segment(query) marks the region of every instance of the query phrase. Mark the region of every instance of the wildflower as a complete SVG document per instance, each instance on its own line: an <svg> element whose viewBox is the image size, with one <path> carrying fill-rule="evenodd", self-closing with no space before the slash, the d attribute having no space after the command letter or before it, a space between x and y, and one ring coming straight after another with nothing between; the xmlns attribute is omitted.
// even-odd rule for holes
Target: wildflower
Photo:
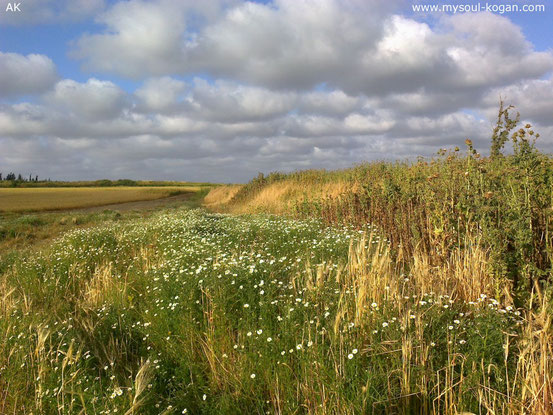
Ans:
<svg viewBox="0 0 553 415"><path fill-rule="evenodd" d="M296 347L297 350L301 350L303 346L301 345L303 344L297 344Z"/></svg>
<svg viewBox="0 0 553 415"><path fill-rule="evenodd" d="M202 399L205 401L207 399L207 395L205 394L203 394Z"/></svg>
<svg viewBox="0 0 553 415"><path fill-rule="evenodd" d="M256 376L255 372L254 374L253 372L250 376L251 379L254 379Z"/></svg>
<svg viewBox="0 0 553 415"><path fill-rule="evenodd" d="M358 353L358 349L353 349L352 352L353 354L357 354Z"/></svg>
<svg viewBox="0 0 553 415"><path fill-rule="evenodd" d="M388 322L383 322L382 325L382 327L387 327L389 325Z"/></svg>
<svg viewBox="0 0 553 415"><path fill-rule="evenodd" d="M272 342L272 338L270 337L268 337L267 340L267 342Z"/></svg>
<svg viewBox="0 0 553 415"><path fill-rule="evenodd" d="M250 305L246 303L245 305L244 303L244 308L249 308L250 306Z"/></svg>
<svg viewBox="0 0 553 415"><path fill-rule="evenodd" d="M348 358L349 360L353 359L354 355L350 353L349 355L348 353Z"/></svg>

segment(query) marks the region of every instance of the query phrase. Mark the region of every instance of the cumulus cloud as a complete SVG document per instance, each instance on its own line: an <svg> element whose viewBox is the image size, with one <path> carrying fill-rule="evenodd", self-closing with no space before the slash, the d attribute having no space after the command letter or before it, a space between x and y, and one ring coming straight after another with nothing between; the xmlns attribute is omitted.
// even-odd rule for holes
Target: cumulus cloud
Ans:
<svg viewBox="0 0 553 415"><path fill-rule="evenodd" d="M214 120L234 122L239 122L269 119L283 115L295 108L296 100L296 94L273 91L263 88L247 86L225 81L218 81L213 84L199 78L195 80L190 103L194 106L197 113Z"/></svg>
<svg viewBox="0 0 553 415"><path fill-rule="evenodd" d="M551 52L537 52L532 49L532 45L526 40L519 27L505 17L500 16L489 13L479 13L475 14L461 14L450 17L447 22L453 29L453 33L458 36L457 44L447 47L448 56L455 62L460 76L451 84L463 88L478 88L501 85L507 85L518 80L542 76L553 69L553 56Z"/></svg>
<svg viewBox="0 0 553 415"><path fill-rule="evenodd" d="M57 78L56 68L52 60L43 55L37 54L30 54L26 56L15 53L4 53L0 52L0 98L4 98L13 96L39 93L44 91L53 85Z"/></svg>
<svg viewBox="0 0 553 415"><path fill-rule="evenodd" d="M183 14L163 5L142 1L118 2L108 11L100 16L97 20L108 28L106 33L93 35L85 35L78 42L79 50L73 55L86 59L88 68L122 74L126 76L136 77L142 74L160 75L175 72L180 62L182 34L185 27Z"/></svg>
<svg viewBox="0 0 553 415"><path fill-rule="evenodd" d="M178 110L179 104L181 101L182 95L186 89L186 84L182 81L166 76L165 77L148 79L142 86L135 91L135 95L138 101L138 108L144 111L164 112L168 111L170 112Z"/></svg>
<svg viewBox="0 0 553 415"><path fill-rule="evenodd" d="M45 100L49 103L54 105L65 111L71 112L78 116L93 120L103 120L116 118L124 108L126 94L117 86L113 83L108 81L102 81L93 78L84 83L79 83L69 79L63 80L57 83L52 92L46 95Z"/></svg>
<svg viewBox="0 0 553 415"><path fill-rule="evenodd" d="M434 155L438 148L462 144L468 136L481 151L487 149L500 94L519 109L524 117L536 122L537 132L552 133L553 85L549 74L553 69L553 53L536 51L518 26L504 16L482 13L446 16L432 22L400 14L399 1L278 0L268 3L222 1L210 2L155 0L131 0L112 4L97 16L95 30L77 38L71 54L96 76L85 82L56 79L52 61L41 55L0 54L0 62L13 62L0 72L1 96L40 94L26 102L3 100L0 104L0 141L10 156L0 160L13 169L30 162L61 178L69 170L73 178L122 177L233 181L245 181L259 171L286 170L316 167L341 168L363 160ZM140 84L133 92L119 87L111 75L135 80ZM30 73L40 74L39 68L51 66L50 76L28 77L18 85L16 74ZM552 145L550 140L542 139L543 149Z"/></svg>
<svg viewBox="0 0 553 415"><path fill-rule="evenodd" d="M553 78L547 79L536 79L523 81L509 86L505 88L491 90L485 97L483 101L485 112L488 116L492 117L497 114L497 107L500 97L505 103L515 105L517 110L522 114L524 118L538 123L543 126L553 126Z"/></svg>
<svg viewBox="0 0 553 415"><path fill-rule="evenodd" d="M334 90L325 92L319 91L308 92L300 96L298 107L300 111L307 113L312 113L330 116L338 116L350 113L361 108L366 100L359 96L351 96L346 94L340 90Z"/></svg>
<svg viewBox="0 0 553 415"><path fill-rule="evenodd" d="M444 17L436 28L378 7L378 2L340 2L336 0L309 1L280 0L270 4L245 3L231 7L221 7L206 24L191 28L186 23L190 9L165 2L145 2L136 0L115 5L99 19L107 28L106 32L82 36L75 52L91 68L126 76L143 77L175 74L188 75L203 71L214 77L225 78L272 88L309 90L322 83L350 94L379 95L393 93L411 93L423 88L428 91L454 92L494 85L506 85L521 79L540 76L553 69L553 57L551 52L535 52L518 27L505 17L486 13L470 13Z"/></svg>
<svg viewBox="0 0 553 415"><path fill-rule="evenodd" d="M98 20L108 29L102 33L83 36L74 54L84 59L87 65L95 69L106 70L123 75L137 77L173 73L186 73L205 70L217 77L229 77L245 81L287 88L299 86L311 86L330 77L336 77L347 61L352 65L359 60L359 51L366 50L379 38L381 7L377 1L354 1L345 3L332 0L318 1L299 1L283 0L267 5L248 2L232 7L221 5L218 16L215 12L205 26L188 30L187 19L191 6L161 1L148 3L136 0L115 5ZM111 56L119 57L115 63Z"/></svg>

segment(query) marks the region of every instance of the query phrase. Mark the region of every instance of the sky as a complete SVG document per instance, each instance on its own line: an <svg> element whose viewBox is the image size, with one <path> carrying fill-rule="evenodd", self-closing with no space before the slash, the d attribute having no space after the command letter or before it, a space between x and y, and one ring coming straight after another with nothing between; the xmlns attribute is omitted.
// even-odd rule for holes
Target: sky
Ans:
<svg viewBox="0 0 553 415"><path fill-rule="evenodd" d="M336 169L371 160L406 160L435 155L440 148L462 147L468 137L484 155L487 151L500 97L517 108L524 122L530 122L541 136L536 145L545 151L553 152L553 2L549 0L503 2L375 0L283 0L248 2L232 0L21 0L17 3L0 0L0 173L13 172L56 180L137 179L208 181L224 183L247 181L259 172L288 171L315 168ZM415 11L413 5L442 7L446 4L494 7L477 12ZM543 5L546 11L526 12L504 11L512 7Z"/></svg>

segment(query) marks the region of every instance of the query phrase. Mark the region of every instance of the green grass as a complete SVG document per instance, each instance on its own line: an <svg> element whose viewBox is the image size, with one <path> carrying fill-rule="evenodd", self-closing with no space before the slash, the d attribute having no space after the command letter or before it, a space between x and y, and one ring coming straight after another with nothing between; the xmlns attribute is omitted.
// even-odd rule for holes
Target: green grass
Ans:
<svg viewBox="0 0 553 415"><path fill-rule="evenodd" d="M538 312L513 308L504 297L477 295L471 298L452 297L441 291L425 291L419 274L403 274L390 257L389 242L367 227L363 233L351 228L327 228L318 221L298 221L272 216L232 216L177 209L123 222L107 221L99 227L72 230L43 251L4 256L0 265L0 413L71 414L160 414L324 413L329 414L385 413L455 413L459 411L509 413L532 408L542 395L532 398L527 388L533 372L523 364L540 349L532 331L524 331L530 321L538 329ZM542 308L546 314L550 303L543 302ZM28 217L22 222L35 223L36 219ZM541 333L550 336L550 326Z"/></svg>
<svg viewBox="0 0 553 415"><path fill-rule="evenodd" d="M77 211L67 212L36 212L32 213L12 212L0 214L0 256L13 251L31 247L41 247L51 242L53 238L71 229L78 228L85 228L113 222L122 222L152 215L160 208L120 212L107 209L96 212ZM201 188L185 199L174 203L175 207L196 208L200 206L209 188ZM173 190L167 195L171 196L182 194L183 190Z"/></svg>

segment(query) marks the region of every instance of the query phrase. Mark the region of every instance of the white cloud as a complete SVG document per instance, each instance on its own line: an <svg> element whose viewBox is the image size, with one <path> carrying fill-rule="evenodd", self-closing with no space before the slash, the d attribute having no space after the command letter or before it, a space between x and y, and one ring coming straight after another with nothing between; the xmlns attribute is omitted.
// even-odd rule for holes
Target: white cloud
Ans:
<svg viewBox="0 0 553 415"><path fill-rule="evenodd" d="M335 90L326 92L319 91L309 92L301 95L299 105L299 109L304 112L332 116L338 116L346 114L360 108L363 104L364 99L358 96L351 96L346 94L340 90Z"/></svg>
<svg viewBox="0 0 553 415"><path fill-rule="evenodd" d="M114 5L98 20L108 28L103 33L87 35L80 39L75 54L83 59L89 68L136 78L176 74L191 75L201 72L215 77L282 90L309 90L321 84L354 96L362 93L372 96L412 93L423 89L428 92L455 92L509 84L521 79L538 77L553 69L553 55L549 52L535 52L518 27L505 17L484 13L474 13L443 17L441 23L434 28L413 18L389 14L389 9L379 8L376 1L340 2L336 0L280 0L270 4L248 3L221 6L200 24L190 24L194 9L190 4L180 5L161 0L152 2L134 0Z"/></svg>
<svg viewBox="0 0 553 415"><path fill-rule="evenodd" d="M549 52L537 52L532 49L532 45L525 39L519 27L505 17L500 16L489 13L469 13L451 16L445 23L452 26L454 35L458 36L457 41L446 48L448 56L452 59L458 69L458 76L452 80L452 87L465 88L484 88L492 86L506 85L519 80L541 76L553 70L553 54Z"/></svg>
<svg viewBox="0 0 553 415"><path fill-rule="evenodd" d="M102 81L93 78L84 83L79 83L68 79L58 82L55 86L53 91L45 96L47 102L56 106L61 109L92 120L103 120L117 118L124 106L126 94L117 86L113 83L108 81Z"/></svg>
<svg viewBox="0 0 553 415"><path fill-rule="evenodd" d="M220 121L233 122L239 122L257 120L265 120L283 115L295 108L296 102L296 94L292 93L278 92L263 88L241 85L233 82L219 81L211 84L204 80L197 78L194 83L191 98L191 104L195 109L198 116Z"/></svg>
<svg viewBox="0 0 553 415"><path fill-rule="evenodd" d="M523 81L505 88L500 88L490 91L484 98L483 103L486 109L485 113L491 118L497 115L497 111L499 99L502 98L506 104L513 104L524 118L538 123L543 126L553 126L553 78L547 79L538 79Z"/></svg>
<svg viewBox="0 0 553 415"><path fill-rule="evenodd" d="M53 62L48 57L38 54L30 54L26 56L15 53L4 53L0 52L0 97L4 98L6 97L29 94L36 94L44 91L53 85L57 78L56 68Z"/></svg>
<svg viewBox="0 0 553 415"><path fill-rule="evenodd" d="M165 77L148 79L135 93L138 100L139 107L145 111L166 112L175 111L180 104L182 96L186 89L186 84L182 81L165 76Z"/></svg>
<svg viewBox="0 0 553 415"><path fill-rule="evenodd" d="M45 93L26 102L3 100L0 109L0 141L11 157L0 160L11 169L33 162L53 176L62 170L41 161L41 155L51 160L63 160L74 178L117 177L184 178L202 180L246 180L257 172L316 167L338 168L366 159L390 159L434 154L438 148L459 145L469 136L481 151L487 148L499 95L517 106L523 117L537 122L536 131L543 132L542 147L551 148L553 85L547 74L553 70L553 53L535 51L519 28L505 17L489 14L445 15L432 24L397 14L394 2L354 0L277 0L268 4L228 1L208 2L157 0L129 0L112 5L96 19L103 29L79 38L72 53L99 77L101 72L144 81L134 92L126 92L114 82L92 78L83 83L68 79L57 82L52 61L41 55L0 54L0 86L4 96ZM32 73L20 81L16 75Z"/></svg>
<svg viewBox="0 0 553 415"><path fill-rule="evenodd" d="M100 34L86 34L79 39L71 55L85 60L85 68L114 73L135 78L141 78L145 75L156 77L182 72L182 67L186 65L185 48L195 42L193 32L187 32L187 29L194 30L197 24L206 24L220 14L223 7L233 1L213 1L209 2L160 0L156 1L130 0L131 1L118 2L97 18L97 23L104 25L107 30Z"/></svg>

